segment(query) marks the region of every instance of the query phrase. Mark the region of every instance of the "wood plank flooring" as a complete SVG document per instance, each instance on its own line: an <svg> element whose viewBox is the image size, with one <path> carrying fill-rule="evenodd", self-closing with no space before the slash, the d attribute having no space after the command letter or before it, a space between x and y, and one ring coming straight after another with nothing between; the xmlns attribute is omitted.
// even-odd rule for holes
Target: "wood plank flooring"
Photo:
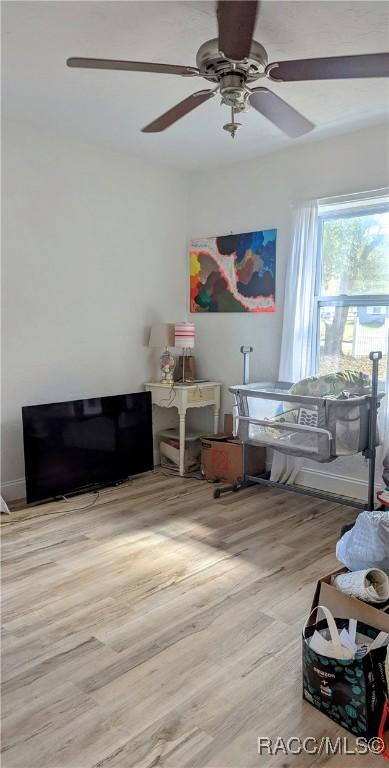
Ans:
<svg viewBox="0 0 389 768"><path fill-rule="evenodd" d="M259 757L256 738L346 736L345 732L301 700L301 628L311 602L316 580L336 566L335 545L341 525L355 519L355 510L273 490L254 488L213 501L212 487L205 482L164 476L156 471L119 488L102 491L95 505L91 495L16 511L2 519L2 664L3 768L251 768L255 766L344 766L344 756L282 755ZM346 756L348 767L372 764L375 757Z"/></svg>

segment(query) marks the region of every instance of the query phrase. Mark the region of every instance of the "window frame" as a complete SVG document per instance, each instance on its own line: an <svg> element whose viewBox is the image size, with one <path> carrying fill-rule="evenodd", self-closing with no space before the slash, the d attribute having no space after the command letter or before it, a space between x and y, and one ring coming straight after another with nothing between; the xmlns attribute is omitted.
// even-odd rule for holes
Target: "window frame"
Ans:
<svg viewBox="0 0 389 768"><path fill-rule="evenodd" d="M322 252L323 230L325 222L332 219L346 218L379 213L389 213L389 199L383 203L382 198L376 203L370 197L365 200L360 200L356 205L349 202L335 203L331 205L325 204L320 211L320 200L318 210L318 227L316 257L315 292L314 296L313 341L314 347L312 357L313 364L316 375L319 375L320 359L320 312L322 307L329 306L355 307L374 306L384 306L389 307L389 294L341 294L333 296L321 294L322 270Z"/></svg>

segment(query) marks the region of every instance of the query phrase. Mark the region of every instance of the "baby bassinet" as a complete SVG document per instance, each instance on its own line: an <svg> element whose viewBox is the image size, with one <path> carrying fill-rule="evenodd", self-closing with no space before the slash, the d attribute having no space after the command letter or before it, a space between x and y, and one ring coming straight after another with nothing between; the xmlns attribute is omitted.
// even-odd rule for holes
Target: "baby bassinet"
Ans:
<svg viewBox="0 0 389 768"><path fill-rule="evenodd" d="M346 394L316 396L293 393L292 384L284 382L275 383L257 383L229 387L235 397L237 417L237 433L244 443L259 444L273 448L283 453L311 459L323 463L330 462L340 456L348 456L365 451L369 444L369 413L371 405L371 398L369 394L347 396ZM378 399L384 397L383 393L378 395Z"/></svg>
<svg viewBox="0 0 389 768"><path fill-rule="evenodd" d="M254 476L246 472L246 447L249 443L272 447L280 452L321 462L329 462L341 456L348 456L362 452L368 462L368 485L366 502L347 498L347 505L359 509L373 510L375 506L375 474L376 446L379 442L377 431L377 412L384 392L378 393L379 362L382 358L382 351L370 352L369 357L372 364L372 378L363 373L340 372L322 377L312 377L293 385L285 382L249 384L248 357L253 347L240 347L244 357L244 384L228 388L235 398L237 422L237 433L243 442L242 475L236 483L215 489L213 498L218 498L225 493L239 490L253 484L263 485L341 504L346 503L346 497L293 483L286 483L272 480L267 473Z"/></svg>

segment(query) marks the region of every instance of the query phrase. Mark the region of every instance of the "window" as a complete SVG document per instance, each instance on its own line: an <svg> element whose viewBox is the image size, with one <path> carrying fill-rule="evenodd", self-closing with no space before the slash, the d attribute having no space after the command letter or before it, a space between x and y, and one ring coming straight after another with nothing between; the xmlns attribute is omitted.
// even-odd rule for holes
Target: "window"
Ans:
<svg viewBox="0 0 389 768"><path fill-rule="evenodd" d="M379 350L384 354L380 366L380 380L386 377L389 330L389 199L382 198L351 203L319 205L318 274L315 299L317 331L316 368L320 375L332 371L349 369L371 373L369 352Z"/></svg>

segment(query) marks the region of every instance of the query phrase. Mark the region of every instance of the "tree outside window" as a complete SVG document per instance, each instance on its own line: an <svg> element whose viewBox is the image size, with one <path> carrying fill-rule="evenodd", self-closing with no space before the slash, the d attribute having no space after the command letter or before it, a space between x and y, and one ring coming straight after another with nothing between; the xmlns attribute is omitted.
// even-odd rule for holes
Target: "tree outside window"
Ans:
<svg viewBox="0 0 389 768"><path fill-rule="evenodd" d="M389 322L389 210L371 211L358 210L358 214L340 212L321 217L321 232L319 250L321 279L318 294L318 367L320 373L349 369L370 373L371 365L368 355L371 350L381 350L384 356L380 368L380 378L385 376L388 348Z"/></svg>

